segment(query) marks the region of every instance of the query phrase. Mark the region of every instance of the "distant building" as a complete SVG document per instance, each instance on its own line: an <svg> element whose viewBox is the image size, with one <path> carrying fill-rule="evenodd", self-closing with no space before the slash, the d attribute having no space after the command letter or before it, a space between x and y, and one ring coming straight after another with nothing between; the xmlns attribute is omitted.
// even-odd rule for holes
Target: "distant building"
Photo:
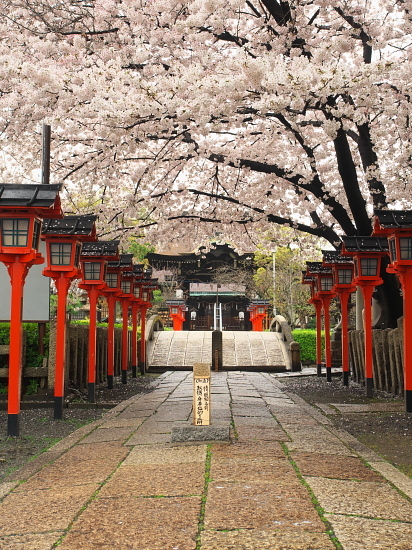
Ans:
<svg viewBox="0 0 412 550"><path fill-rule="evenodd" d="M250 330L251 326L247 309L250 302L246 285L238 282L219 284L213 279L217 272L223 269L237 269L248 270L253 274L253 253L239 255L229 244L215 244L213 249L207 252L202 248L194 252L177 252L173 250L161 254L153 253L148 255L149 262L156 271L160 286L170 284L171 279L175 279L181 292L179 297L185 299L188 310L183 330L212 330L216 325L216 315L223 330Z"/></svg>

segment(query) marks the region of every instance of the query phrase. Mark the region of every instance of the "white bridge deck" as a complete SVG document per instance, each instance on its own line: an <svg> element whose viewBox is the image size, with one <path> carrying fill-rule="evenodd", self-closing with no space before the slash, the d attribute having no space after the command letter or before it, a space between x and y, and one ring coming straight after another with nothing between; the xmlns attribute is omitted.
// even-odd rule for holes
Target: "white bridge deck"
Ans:
<svg viewBox="0 0 412 550"><path fill-rule="evenodd" d="M223 347L223 369L252 368L258 370L289 370L289 361L287 352L284 345L281 333L273 332L258 332L222 331ZM154 333L153 340L149 342L147 356L149 369L174 368L191 368L194 363L203 362L212 363L212 331L160 331Z"/></svg>

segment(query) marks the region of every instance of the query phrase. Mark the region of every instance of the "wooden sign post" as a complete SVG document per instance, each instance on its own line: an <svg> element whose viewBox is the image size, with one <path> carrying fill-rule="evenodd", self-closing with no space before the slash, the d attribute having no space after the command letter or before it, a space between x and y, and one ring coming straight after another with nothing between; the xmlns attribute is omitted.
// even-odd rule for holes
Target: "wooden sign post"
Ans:
<svg viewBox="0 0 412 550"><path fill-rule="evenodd" d="M193 367L194 393L193 396L193 424L196 426L208 426L210 425L211 389L210 385L211 383L211 369L210 364L204 363L196 363Z"/></svg>

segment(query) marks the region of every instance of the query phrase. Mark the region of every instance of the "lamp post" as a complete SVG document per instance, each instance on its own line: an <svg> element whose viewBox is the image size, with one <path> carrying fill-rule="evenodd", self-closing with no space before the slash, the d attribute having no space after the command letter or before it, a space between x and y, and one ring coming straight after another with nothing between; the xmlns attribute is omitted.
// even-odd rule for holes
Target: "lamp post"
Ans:
<svg viewBox="0 0 412 550"><path fill-rule="evenodd" d="M95 238L95 226L96 216L68 216L60 220L48 219L43 222L42 239L46 241L47 251L47 265L42 274L53 279L57 290L56 350L55 355L54 407L54 419L63 419L63 409L65 378L66 323L67 301L68 292L71 282L81 276L80 261L81 244L82 240Z"/></svg>
<svg viewBox="0 0 412 550"><path fill-rule="evenodd" d="M9 361L8 402L8 410L7 433L11 436L19 436L22 347L22 310L23 290L26 276L31 266L43 263L44 259L38 251L41 230L42 218L62 218L59 195L61 185L0 184L0 261L4 263L9 273L11 284L10 346Z"/></svg>
<svg viewBox="0 0 412 550"><path fill-rule="evenodd" d="M132 299L134 299L134 281L133 266L131 265L124 269L121 286L122 292L120 296L120 300L122 304L122 342L121 379L123 384L127 384L127 380L129 352L128 325L129 311L129 307Z"/></svg>
<svg viewBox="0 0 412 550"><path fill-rule="evenodd" d="M372 329L372 297L375 287L383 283L380 274L381 258L389 253L387 238L368 236L366 237L343 237L342 255L351 256L354 258L355 273L354 283L361 288L364 301L364 335L365 357L365 379L366 393L367 397L373 397L373 352Z"/></svg>
<svg viewBox="0 0 412 550"><path fill-rule="evenodd" d="M329 267L324 267L321 262L307 262L307 272L308 276L314 276L316 281L315 286L316 293L314 297L320 300L322 305L324 321L325 341L325 355L326 377L327 381L331 383L332 375L332 358L330 336L330 303L336 293L332 290L333 284L332 272Z"/></svg>
<svg viewBox="0 0 412 550"><path fill-rule="evenodd" d="M118 249L119 241L102 241L98 242L84 242L81 257L82 275L82 279L79 287L85 289L88 293L90 309L89 332L88 361L88 402L95 402L96 368L96 324L97 304L99 292L106 287L105 282L106 269L108 260L113 260L118 258Z"/></svg>
<svg viewBox="0 0 412 550"><path fill-rule="evenodd" d="M256 331L263 332L263 321L267 313L268 308L271 303L267 300L254 300L247 309L250 311L250 320L252 324L252 331Z"/></svg>
<svg viewBox="0 0 412 550"><path fill-rule="evenodd" d="M316 294L316 280L315 276L308 275L307 271L302 271L302 284L310 285L311 298L307 301L315 307L316 325L316 354L317 376L320 377L322 376L322 333L321 335L322 327L322 302Z"/></svg>
<svg viewBox="0 0 412 550"><path fill-rule="evenodd" d="M147 310L151 305L150 301L151 297L151 290L147 287L150 287L151 283L152 268L149 266L144 269L144 276L142 280L141 301L140 306L139 306L141 318L141 344L140 348L139 369L142 375L146 372L146 340L145 336L146 322L146 316Z"/></svg>
<svg viewBox="0 0 412 550"><path fill-rule="evenodd" d="M183 324L185 320L185 313L187 310L186 304L184 300L170 300L165 303L169 308L169 313L173 323L173 331L183 331Z"/></svg>
<svg viewBox="0 0 412 550"><path fill-rule="evenodd" d="M342 355L342 379L345 386L349 386L349 374L350 370L349 363L349 348L348 325L348 307L350 294L356 291L356 286L353 281L354 269L353 262L342 256L337 251L323 251L324 260L323 263L326 267L331 267L333 271L333 289L339 297L341 305L341 333Z"/></svg>
<svg viewBox="0 0 412 550"><path fill-rule="evenodd" d="M122 255L120 255L120 260L118 261L108 262L105 278L105 282L106 286L102 293L106 298L108 307L107 352L107 383L108 389L113 389L115 368L114 362L115 360L115 332L114 328L116 317L116 302L121 293L122 267Z"/></svg>
<svg viewBox="0 0 412 550"><path fill-rule="evenodd" d="M406 412L412 412L412 295L412 211L405 211L375 210L375 222L374 234L383 234L387 236L389 246L390 258L391 263L387 268L387 272L396 274L401 284L403 297L403 355L404 377L404 400Z"/></svg>
<svg viewBox="0 0 412 550"><path fill-rule="evenodd" d="M136 264L133 266L134 282L134 288L133 292L134 296L132 300L132 355L131 359L132 367L132 377L137 378L138 356L137 336L138 320L138 315L139 307L141 303L141 294L142 286L141 282L143 278L144 272L144 268L143 264Z"/></svg>

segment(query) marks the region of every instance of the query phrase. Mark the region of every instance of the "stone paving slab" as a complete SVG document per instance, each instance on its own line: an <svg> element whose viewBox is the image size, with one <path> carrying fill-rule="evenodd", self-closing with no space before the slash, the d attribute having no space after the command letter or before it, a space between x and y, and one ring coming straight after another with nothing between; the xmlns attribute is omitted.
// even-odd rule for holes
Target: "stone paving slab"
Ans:
<svg viewBox="0 0 412 550"><path fill-rule="evenodd" d="M412 499L412 479L401 472L396 468L389 463L380 461L381 462L371 462L370 465L389 481L410 498Z"/></svg>
<svg viewBox="0 0 412 550"><path fill-rule="evenodd" d="M300 471L303 476L310 476L341 479L354 480L382 482L383 480L382 476L378 474L368 467L357 457L342 456L337 458L333 455L318 453L306 453L292 452L292 458L296 463Z"/></svg>
<svg viewBox="0 0 412 550"><path fill-rule="evenodd" d="M125 442L125 445L129 446L144 445L151 445L156 444L171 443L171 433L136 433L130 439Z"/></svg>
<svg viewBox="0 0 412 550"><path fill-rule="evenodd" d="M171 550L175 548L182 550L194 550L196 545L197 524L200 507L200 497L174 497L170 498L105 498L94 500L76 522L59 547L59 550L127 550L145 549L156 550Z"/></svg>
<svg viewBox="0 0 412 550"><path fill-rule="evenodd" d="M306 481L312 489L316 497L326 512L337 514L355 515L372 518L388 519L409 522L411 522L412 516L412 505L400 495L387 483L360 482L352 481L307 477Z"/></svg>
<svg viewBox="0 0 412 550"><path fill-rule="evenodd" d="M239 439L242 440L271 441L275 440L282 441L290 441L290 438L288 436L280 427L276 428L257 428L250 426L237 426L235 423L236 430L238 434Z"/></svg>
<svg viewBox="0 0 412 550"><path fill-rule="evenodd" d="M91 497L98 487L95 483L87 485L79 485L72 487L67 487L63 492L60 488L21 492L14 492L8 495L0 504L0 535L8 535L45 532L66 529L82 507Z"/></svg>
<svg viewBox="0 0 412 550"><path fill-rule="evenodd" d="M293 463L299 470L323 509L344 550L369 550L373 549L411 550L412 503L390 485L412 497L412 481L346 432L334 429L327 415L293 394L286 394L274 375L256 372L212 372L212 422L234 419L239 438L228 444L196 445L173 445L169 442L171 426L185 422L178 419L191 411L192 375L188 372L177 371L159 376L153 393L134 396L106 413L101 419L74 432L0 485L0 550L50 550L62 536L61 550L322 550L332 550L334 546L316 510L307 487L303 485ZM206 501L204 523L200 514L202 501ZM233 390L234 402L230 398L229 387Z"/></svg>
<svg viewBox="0 0 412 550"><path fill-rule="evenodd" d="M112 497L116 498L125 497L158 496L186 496L201 495L204 488L204 478L205 468L203 463L199 462L197 463L180 463L176 465L172 464L150 466L146 465L142 466L121 466L115 473L111 479L102 489L99 494L99 497Z"/></svg>
<svg viewBox="0 0 412 550"><path fill-rule="evenodd" d="M237 483L223 482L212 482L209 487L205 513L205 529L272 529L278 527L292 527L297 530L322 531L323 525L311 502L308 492L295 477L292 483L285 485L277 483L241 482Z"/></svg>
<svg viewBox="0 0 412 550"><path fill-rule="evenodd" d="M153 445L146 447L147 446L136 447L133 449L123 463L125 465L143 465L184 463L199 462L205 463L206 455L206 445L197 445L186 447L175 447L164 445Z"/></svg>
<svg viewBox="0 0 412 550"><path fill-rule="evenodd" d="M123 442L137 429L129 426L130 427L116 428L99 428L94 431L89 435L82 440L82 444L98 443L102 442L117 441Z"/></svg>
<svg viewBox="0 0 412 550"><path fill-rule="evenodd" d="M17 486L19 485L18 481L14 481L12 482L6 482L0 483L0 499L4 497L5 496Z"/></svg>
<svg viewBox="0 0 412 550"><path fill-rule="evenodd" d="M120 443L116 441L114 442L106 442L94 443L93 445L87 444L79 444L73 447L59 457L56 463L60 465L63 469L69 463L74 463L78 465L81 462L89 460L112 460L117 464L127 456L129 449L126 448Z"/></svg>
<svg viewBox="0 0 412 550"><path fill-rule="evenodd" d="M210 472L210 476L213 481L242 482L253 482L272 483L275 481L281 485L290 483L296 480L296 474L287 459L271 459L269 463L261 459L247 460L241 460L238 458L223 460L222 459L215 461L212 455L212 462Z"/></svg>
<svg viewBox="0 0 412 550"><path fill-rule="evenodd" d="M0 550L51 550L54 543L60 538L64 531L55 531L50 533L31 534L12 536L0 536Z"/></svg>
<svg viewBox="0 0 412 550"><path fill-rule="evenodd" d="M19 492L60 487L65 490L68 487L93 483L96 484L101 483L109 476L116 466L116 462L112 460L102 460L98 461L88 460L82 462L80 468L78 463L72 462L68 463L62 468L60 462L47 466L28 480L17 487L14 492Z"/></svg>
<svg viewBox="0 0 412 550"><path fill-rule="evenodd" d="M213 459L233 459L237 457L247 460L257 457L259 459L266 461L270 458L284 458L285 454L281 446L281 443L277 441L264 442L248 442L232 441L231 445L215 444L211 448Z"/></svg>
<svg viewBox="0 0 412 550"><path fill-rule="evenodd" d="M335 550L335 546L330 539L325 533L315 533L290 530L285 530L267 531L256 529L248 530L224 532L219 532L208 530L203 532L201 536L201 546L202 550Z"/></svg>
<svg viewBox="0 0 412 550"><path fill-rule="evenodd" d="M141 418L137 417L138 418L114 418L111 420L107 421L102 425L105 429L110 428L116 428L133 427L136 429L144 422L145 418Z"/></svg>
<svg viewBox="0 0 412 550"><path fill-rule="evenodd" d="M335 532L339 540L343 546L344 550L411 550L412 546L412 523L399 523L388 521L361 518L327 514L327 518Z"/></svg>

